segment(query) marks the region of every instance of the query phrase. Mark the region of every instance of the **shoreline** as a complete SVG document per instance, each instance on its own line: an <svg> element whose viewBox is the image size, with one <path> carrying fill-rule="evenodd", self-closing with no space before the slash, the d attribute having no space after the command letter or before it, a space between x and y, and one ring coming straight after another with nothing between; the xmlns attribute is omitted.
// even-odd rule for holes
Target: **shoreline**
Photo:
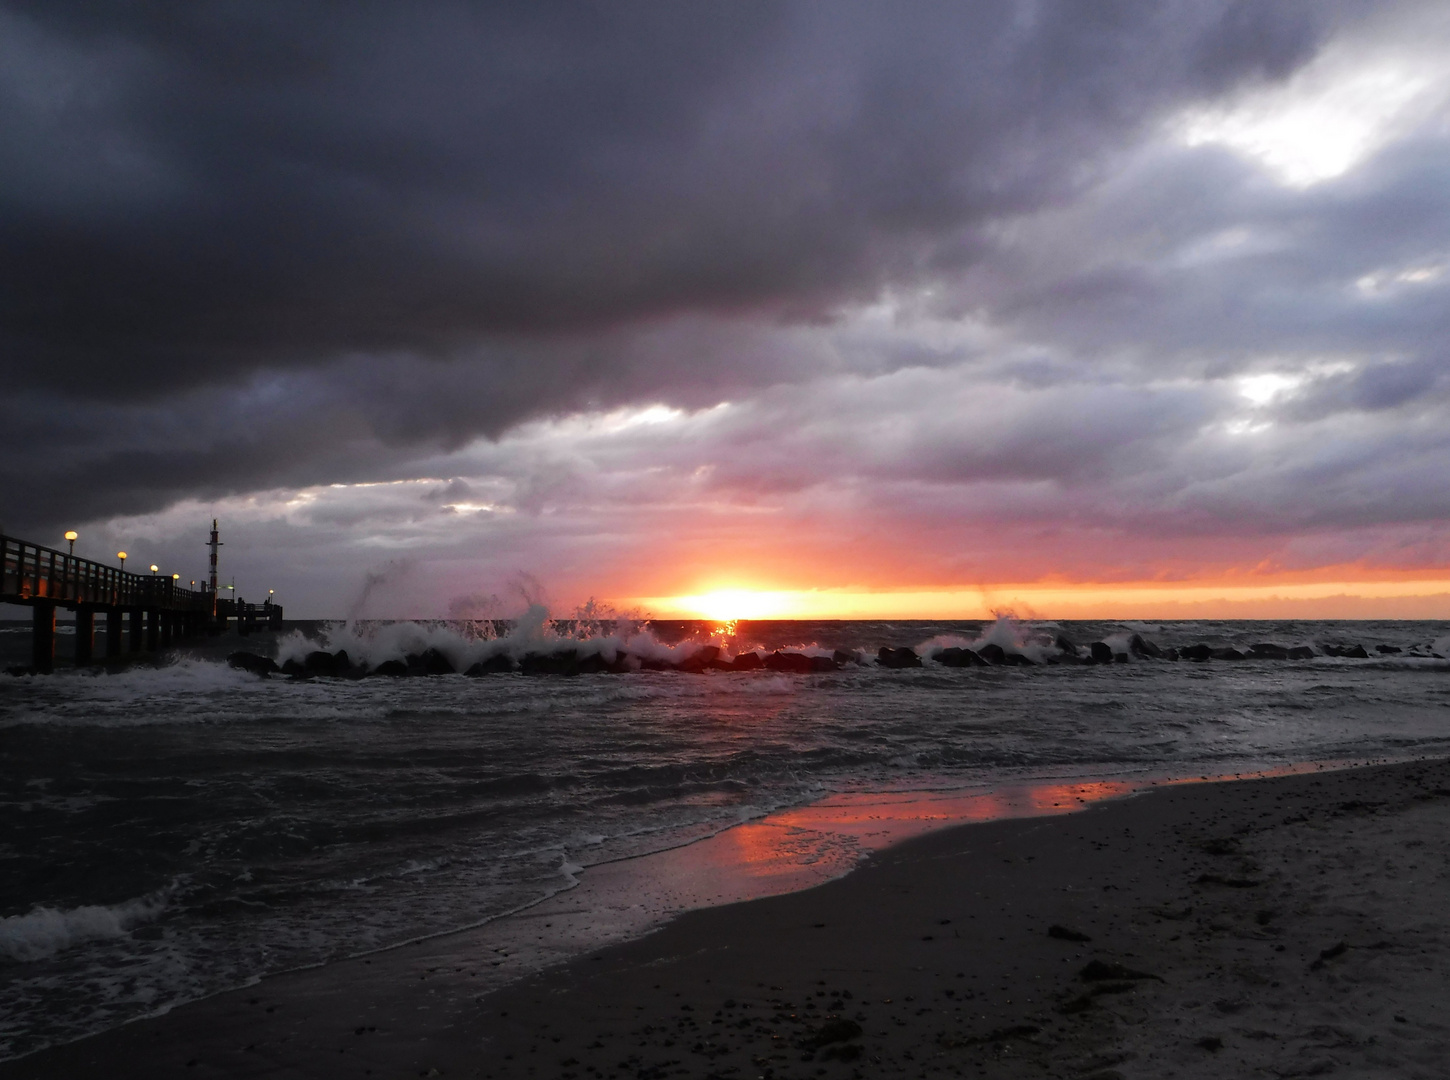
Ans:
<svg viewBox="0 0 1450 1080"><path fill-rule="evenodd" d="M629 918L630 898L594 867L590 893L569 889L511 918L513 942L500 945L495 923L362 957L280 975L70 1044L0 1063L0 1076L305 1076L436 1075L484 1076L615 1075L766 1076L909 1074L925 1061L956 1074L1037 1075L1096 1055L1122 1076L1165 1075L1167 1046L1180 1076L1231 1074L1230 1054L1285 1053L1269 1022L1291 1006L1255 1005L1238 975L1204 1001L1168 1000L1185 985L1182 940L1192 938L1198 951L1228 948L1221 970L1237 971L1245 950L1306 961L1264 993L1307 980L1314 960L1333 974L1366 957L1383 967L1407 960L1387 931L1379 939L1346 911L1346 896L1310 895L1331 885L1368 912L1372 892L1388 920L1447 900L1444 831L1450 824L1450 763L1418 761L1250 780L1158 785L1142 795L1066 815L1001 819L946 828L884 847L853 871L814 887L685 911L655 931L586 952L604 917ZM1280 842L1295 831L1343 850L1375 840L1377 870L1348 861L1328 884L1291 866L1308 858L1306 841ZM1436 866L1434 882L1394 902L1381 862L1407 853ZM1446 1050L1445 1037L1401 1011L1384 1038ZM1076 973L1095 957L1165 979L1084 981ZM1372 1052L1377 1038L1350 1032L1305 1067ZM813 1045L832 1017L862 1027L862 1035ZM820 976L851 996L801 1006ZM1409 932L1421 948L1444 949L1431 917ZM1162 1030L1165 1017L1205 1031L1185 1044ZM1051 924L1094 939L1083 944L1046 937ZM680 1040L716 1026L730 1038ZM1416 984L1402 972L1389 987ZM983 979L1010 986L989 994Z"/></svg>

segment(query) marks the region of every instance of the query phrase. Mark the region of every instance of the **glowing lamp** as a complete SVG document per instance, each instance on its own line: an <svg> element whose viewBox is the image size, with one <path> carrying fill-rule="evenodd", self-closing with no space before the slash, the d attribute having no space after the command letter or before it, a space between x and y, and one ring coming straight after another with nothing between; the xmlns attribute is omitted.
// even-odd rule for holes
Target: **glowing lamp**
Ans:
<svg viewBox="0 0 1450 1080"><path fill-rule="evenodd" d="M150 570L153 575L157 573L159 569L158 564L150 564Z"/></svg>
<svg viewBox="0 0 1450 1080"><path fill-rule="evenodd" d="M173 573L172 578L174 582L179 580L179 573Z"/></svg>
<svg viewBox="0 0 1450 1080"><path fill-rule="evenodd" d="M78 532L71 530L64 533L64 537L69 543L69 554L73 555L75 542L78 538Z"/></svg>

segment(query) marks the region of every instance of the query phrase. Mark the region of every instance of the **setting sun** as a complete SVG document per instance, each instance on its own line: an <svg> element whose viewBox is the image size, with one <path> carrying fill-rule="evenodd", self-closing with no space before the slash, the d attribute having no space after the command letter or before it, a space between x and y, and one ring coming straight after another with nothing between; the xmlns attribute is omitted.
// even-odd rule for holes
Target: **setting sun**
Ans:
<svg viewBox="0 0 1450 1080"><path fill-rule="evenodd" d="M679 611L719 622L790 617L795 613L791 594L786 592L767 592L742 589L725 589L698 595L671 597L668 601Z"/></svg>

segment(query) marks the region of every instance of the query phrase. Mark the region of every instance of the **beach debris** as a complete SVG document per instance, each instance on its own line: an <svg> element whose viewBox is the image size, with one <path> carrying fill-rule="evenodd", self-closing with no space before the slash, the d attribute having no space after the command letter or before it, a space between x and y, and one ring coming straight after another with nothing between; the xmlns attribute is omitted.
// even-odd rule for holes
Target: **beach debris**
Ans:
<svg viewBox="0 0 1450 1080"><path fill-rule="evenodd" d="M995 1029L983 1035L962 1037L949 1035L943 1032L938 1038L938 1043L947 1048L959 1048L1005 1042L1014 1039L1024 1039L1034 1037L1042 1031L1038 1025L1021 1024Z"/></svg>
<svg viewBox="0 0 1450 1080"><path fill-rule="evenodd" d="M1150 909L1149 913L1159 918L1172 921L1183 921L1191 916L1194 909L1190 906L1177 909L1162 907Z"/></svg>
<svg viewBox="0 0 1450 1080"><path fill-rule="evenodd" d="M1218 885L1231 888L1252 888L1262 886L1262 881L1248 878L1231 878L1216 874L1205 873L1200 875L1195 881L1195 885Z"/></svg>
<svg viewBox="0 0 1450 1080"><path fill-rule="evenodd" d="M1310 964L1311 970L1320 970L1325 966L1327 961L1338 958L1346 953L1349 948L1346 942L1340 941L1334 945L1321 951L1318 958Z"/></svg>
<svg viewBox="0 0 1450 1080"><path fill-rule="evenodd" d="M1164 981L1159 975L1136 971L1116 962L1109 962L1095 959L1087 964L1078 975L1083 981L1092 982L1146 980Z"/></svg>
<svg viewBox="0 0 1450 1080"><path fill-rule="evenodd" d="M1057 939L1073 942L1083 943L1090 942L1093 938L1081 932L1058 924L1052 924L1047 931L1048 936Z"/></svg>
<svg viewBox="0 0 1450 1080"><path fill-rule="evenodd" d="M863 1030L858 1022L848 1019L842 1018L829 1021L818 1028L801 1042L803 1048L817 1050L832 1044L846 1042L861 1037Z"/></svg>
<svg viewBox="0 0 1450 1080"><path fill-rule="evenodd" d="M1197 1040L1196 1045L1209 1052L1216 1052L1222 1050L1224 1045L1222 1038L1215 1036L1205 1036Z"/></svg>

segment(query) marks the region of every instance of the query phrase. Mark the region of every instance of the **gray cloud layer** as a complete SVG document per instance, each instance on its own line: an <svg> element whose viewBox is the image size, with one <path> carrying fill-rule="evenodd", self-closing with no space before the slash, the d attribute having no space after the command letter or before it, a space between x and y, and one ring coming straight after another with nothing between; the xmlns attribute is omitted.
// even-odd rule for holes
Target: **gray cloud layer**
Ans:
<svg viewBox="0 0 1450 1080"><path fill-rule="evenodd" d="M527 516L565 507L579 533L645 503L816 506L886 528L893 515L933 535L993 526L1157 538L1188 548L1203 537L1284 536L1299 560L1439 560L1450 487L1439 464L1450 447L1450 128L1441 112L1404 129L1342 176L1295 188L1224 145L1188 146L1166 126L1175 115L1286 82L1331 48L1445 48L1434 4L1025 0L974 4L367 5L0 5L0 521L30 531L269 488L456 475L520 512L507 535L524 537ZM726 420L643 429L617 441L508 439L478 451L531 418L655 401L695 409L736 400ZM316 511L318 528L392 527L340 504ZM397 516L442 515L457 492Z"/></svg>
<svg viewBox="0 0 1450 1080"><path fill-rule="evenodd" d="M386 444L462 441L544 412L651 396L691 402L799 376L810 363L770 345L738 349L741 319L776 326L827 319L844 303L962 271L988 254L982 224L1072 199L1096 181L1124 143L1175 106L1249 81L1279 78L1307 58L1342 11L1324 3L1056 2L909 5L607 5L4 5L0 26L0 370L10 401L12 515L49 521L60 489L98 514L195 491L229 490L338 468L321 446L349 436ZM262 400L269 381L292 395L332 397L321 430L304 430ZM660 322L707 319L710 333L670 337ZM129 477L118 486L85 483L96 469ZM449 365L446 377L417 368L418 359ZM418 388L461 381L465 394Z"/></svg>

